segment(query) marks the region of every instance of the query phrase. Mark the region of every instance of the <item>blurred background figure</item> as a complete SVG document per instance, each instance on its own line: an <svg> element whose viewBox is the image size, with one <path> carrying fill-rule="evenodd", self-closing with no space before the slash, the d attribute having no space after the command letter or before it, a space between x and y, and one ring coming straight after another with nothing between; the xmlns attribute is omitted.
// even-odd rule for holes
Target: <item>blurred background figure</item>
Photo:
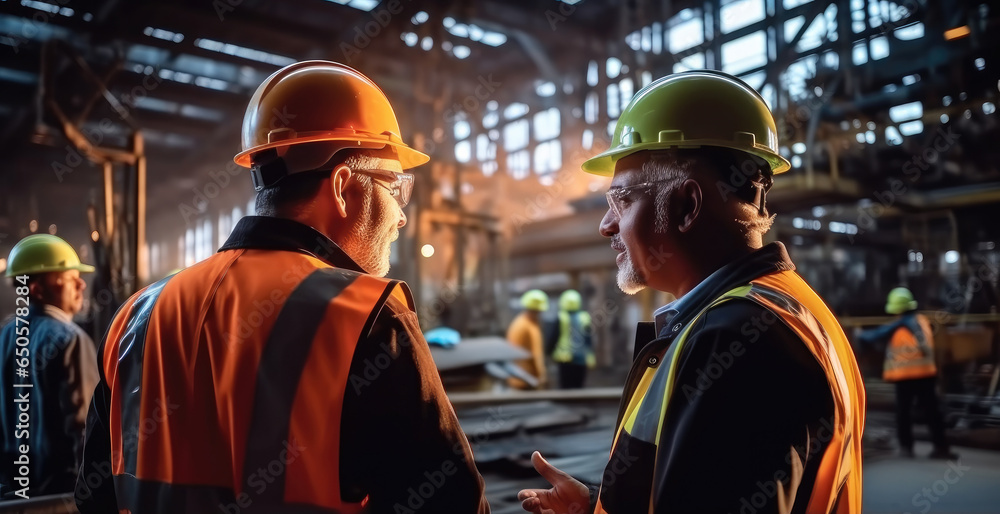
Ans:
<svg viewBox="0 0 1000 514"><path fill-rule="evenodd" d="M82 308L85 284L79 274L94 272L93 266L82 264L74 249L61 238L46 233L27 236L14 246L8 259L7 277L14 277L13 285L18 290L18 297L28 296L28 314L8 321L0 334L0 413L3 429L3 454L0 466L0 494L4 500L72 491L81 459L82 445L88 404L98 381L95 346L92 339L71 320ZM21 444L28 447L29 488L21 494L15 493L24 487L15 483ZM28 357L28 377L15 376L16 361ZM30 421L19 428L19 407L28 404ZM16 345L17 339L27 336L29 341L27 347ZM14 384L31 384L31 388L13 388ZM26 402L17 401L25 391L29 393Z"/></svg>
<svg viewBox="0 0 1000 514"><path fill-rule="evenodd" d="M507 340L513 345L530 352L531 358L519 361L515 363L538 380L536 388L540 389L544 388L547 380L544 353L543 333L541 323L541 316L549 308L548 297L542 290L534 289L526 292L522 295L520 301L523 310L509 325L506 335ZM527 389L531 388L526 382L513 376L508 382L511 387L519 389Z"/></svg>
<svg viewBox="0 0 1000 514"><path fill-rule="evenodd" d="M940 409L936 391L937 369L935 362L933 330L927 317L917 312L917 304L911 291L904 287L897 287L889 292L884 310L889 314L898 315L895 320L878 328L862 332L860 336L861 343L883 343L888 341L883 368L883 381L895 384L897 429L900 456L913 457L913 427L912 410L914 400L920 403L927 424L930 430L934 448L929 457L940 459L956 459L957 455L951 452L945 434L944 420Z"/></svg>
<svg viewBox="0 0 1000 514"><path fill-rule="evenodd" d="M584 387L587 369L595 366L595 358L592 342L591 317L586 311L582 310L582 299L580 293L570 288L560 295L558 317L550 333L550 339L554 348L552 355L554 361L558 363L559 371L559 389L575 389Z"/></svg>

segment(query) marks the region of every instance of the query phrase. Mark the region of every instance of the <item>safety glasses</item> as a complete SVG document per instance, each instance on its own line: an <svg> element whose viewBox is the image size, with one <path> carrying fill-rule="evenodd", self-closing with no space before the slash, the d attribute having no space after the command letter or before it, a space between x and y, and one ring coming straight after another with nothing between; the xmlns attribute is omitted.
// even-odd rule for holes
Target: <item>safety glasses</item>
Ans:
<svg viewBox="0 0 1000 514"><path fill-rule="evenodd" d="M414 183L414 175L409 173L403 173L386 170L352 170L357 173L361 173L370 176L374 179L376 184L386 188L397 202L401 208L405 207L408 203L410 199Z"/></svg>
<svg viewBox="0 0 1000 514"><path fill-rule="evenodd" d="M655 185L664 182L672 182L677 181L679 177L669 177L663 179L627 186L611 188L606 192L606 196L609 207L617 217L621 217L624 211L630 204L636 200L635 195L639 193L645 194L652 190Z"/></svg>

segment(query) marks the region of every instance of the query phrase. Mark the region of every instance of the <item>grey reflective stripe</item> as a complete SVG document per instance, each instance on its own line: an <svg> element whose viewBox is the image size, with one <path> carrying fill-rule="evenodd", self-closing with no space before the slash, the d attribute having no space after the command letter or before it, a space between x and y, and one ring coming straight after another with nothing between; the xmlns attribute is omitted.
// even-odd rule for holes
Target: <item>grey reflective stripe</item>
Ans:
<svg viewBox="0 0 1000 514"><path fill-rule="evenodd" d="M140 428L142 393L141 388L142 384L144 349L149 319L157 299L171 275L147 287L136 299L129 314L126 327L118 343L118 361L117 370L120 395L122 452L125 473L136 475Z"/></svg>
<svg viewBox="0 0 1000 514"><path fill-rule="evenodd" d="M266 505L245 497L238 499L229 488L202 485L174 484L141 479L128 475L115 475L114 483L118 509L127 509L133 513L152 514L211 514L228 513L253 514L338 514L338 510L309 505L294 504L282 505Z"/></svg>
<svg viewBox="0 0 1000 514"><path fill-rule="evenodd" d="M322 268L311 273L292 292L279 314L263 348L256 378L253 410L247 439L242 479L243 488L248 487L250 476L280 457L288 440L292 407L301 375L311 350L313 338L325 315L330 302L344 291L359 276L357 272L339 268ZM282 473L259 494L254 494L253 503L279 505L284 501L286 473Z"/></svg>

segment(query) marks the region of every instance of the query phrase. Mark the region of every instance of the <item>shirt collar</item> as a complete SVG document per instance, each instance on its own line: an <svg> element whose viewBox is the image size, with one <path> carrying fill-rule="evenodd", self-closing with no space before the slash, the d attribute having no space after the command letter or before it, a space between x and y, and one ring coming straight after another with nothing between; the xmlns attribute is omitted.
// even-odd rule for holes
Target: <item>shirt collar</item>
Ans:
<svg viewBox="0 0 1000 514"><path fill-rule="evenodd" d="M328 237L312 227L289 219L264 216L246 216L241 218L224 245L220 248L219 252L234 249L259 249L293 251L306 254L321 260L332 266L360 272L365 272L353 259Z"/></svg>
<svg viewBox="0 0 1000 514"><path fill-rule="evenodd" d="M44 314L48 316L68 324L72 323L72 316L65 311L53 305L47 304L43 304L42 309Z"/></svg>
<svg viewBox="0 0 1000 514"><path fill-rule="evenodd" d="M796 268L790 259L782 242L775 242L764 246L750 254L728 263L711 274L682 297L657 309L654 314L655 332L660 338L674 331L670 324L676 319L675 327L699 311L710 302L728 290L747 283L763 275L780 271L790 271Z"/></svg>

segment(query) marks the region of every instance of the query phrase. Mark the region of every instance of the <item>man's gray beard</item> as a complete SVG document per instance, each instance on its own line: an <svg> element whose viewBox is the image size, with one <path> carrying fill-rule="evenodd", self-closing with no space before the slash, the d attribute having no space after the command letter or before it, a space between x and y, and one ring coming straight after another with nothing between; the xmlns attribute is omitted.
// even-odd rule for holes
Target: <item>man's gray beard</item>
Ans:
<svg viewBox="0 0 1000 514"><path fill-rule="evenodd" d="M646 288L646 283L643 277L638 273L633 264L629 254L626 251L626 257L618 270L616 277L618 287L626 294L633 295Z"/></svg>

